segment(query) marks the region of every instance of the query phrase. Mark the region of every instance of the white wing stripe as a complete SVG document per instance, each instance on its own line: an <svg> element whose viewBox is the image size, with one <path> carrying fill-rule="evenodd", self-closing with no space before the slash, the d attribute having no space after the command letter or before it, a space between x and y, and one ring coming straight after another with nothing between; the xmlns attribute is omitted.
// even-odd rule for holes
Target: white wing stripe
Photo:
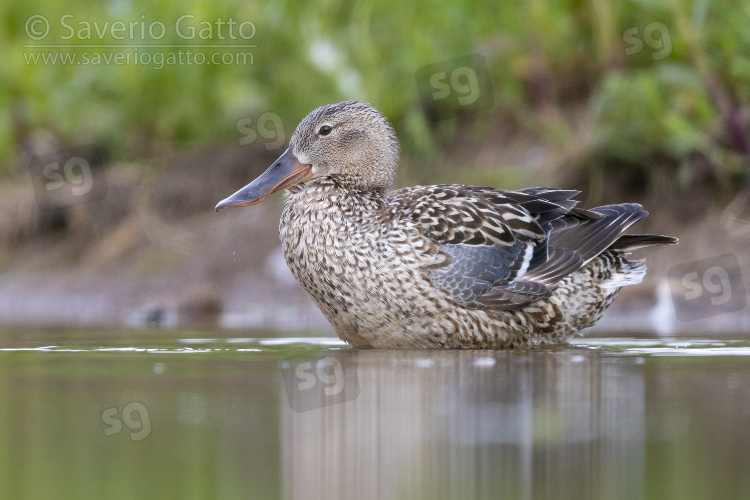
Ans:
<svg viewBox="0 0 750 500"><path fill-rule="evenodd" d="M523 263L517 274L516 279L517 279L524 275L528 269L531 260L533 255L534 245L528 244L526 247L523 257Z"/></svg>

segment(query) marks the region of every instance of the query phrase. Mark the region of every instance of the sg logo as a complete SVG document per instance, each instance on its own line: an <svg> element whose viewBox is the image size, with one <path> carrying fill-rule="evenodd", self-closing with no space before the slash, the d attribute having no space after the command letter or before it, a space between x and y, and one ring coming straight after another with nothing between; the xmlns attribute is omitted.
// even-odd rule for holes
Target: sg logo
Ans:
<svg viewBox="0 0 750 500"><path fill-rule="evenodd" d="M468 56L424 66L418 69L416 73L416 79L421 102L425 116L432 121L436 121L465 114L488 110L494 106L494 98L488 66L485 59L479 53Z"/></svg>
<svg viewBox="0 0 750 500"><path fill-rule="evenodd" d="M479 86L476 73L472 68L466 66L462 66L455 69L451 72L449 77L445 71L441 71L434 74L430 77L430 85L437 90L431 94L434 101L441 100L450 96L452 92L456 92L459 105L466 106L473 104L478 98L480 94Z"/></svg>
<svg viewBox="0 0 750 500"><path fill-rule="evenodd" d="M360 391L356 371L347 361L344 357L331 355L311 359L308 354L303 357L299 356L282 361L281 365L283 378L288 400L292 410L299 412L315 409L352 400L358 396Z"/></svg>
<svg viewBox="0 0 750 500"><path fill-rule="evenodd" d="M286 141L285 131L281 117L276 113L268 111L259 115L255 121L250 117L241 118L236 123L236 130L240 134L239 145L241 146L253 144L257 141L259 136L263 140L266 150L270 151L278 149L285 145Z"/></svg>
<svg viewBox="0 0 750 500"><path fill-rule="evenodd" d="M734 255L726 254L695 262L672 267L668 273L676 314L681 321L691 321L721 314L740 310L746 306L747 299L738 259Z"/></svg>
<svg viewBox="0 0 750 500"><path fill-rule="evenodd" d="M644 46L644 39L649 48L654 49L651 54L651 58L655 61L663 59L669 56L672 51L672 41L668 27L663 23L655 21L646 25L643 30L643 39L641 39L639 27L630 27L623 32L623 40L626 45L625 51L626 55L632 55L642 53Z"/></svg>
<svg viewBox="0 0 750 500"><path fill-rule="evenodd" d="M91 191L93 184L93 178L90 165L86 160L80 157L74 157L67 160L62 166L57 162L49 163L43 166L42 171L45 181L45 187L47 191L57 190L65 187L66 183L70 185L71 192L75 196L81 196L86 194Z"/></svg>
<svg viewBox="0 0 750 500"><path fill-rule="evenodd" d="M92 147L79 147L66 150L62 150L52 154L34 157L29 165L29 169L39 205L43 210L52 209L87 203L103 199L108 194L102 166L93 167L87 157L91 155Z"/></svg>
<svg viewBox="0 0 750 500"><path fill-rule="evenodd" d="M119 434L123 429L123 423L127 428L131 430L130 437L131 441L139 441L148 437L151 433L152 428L147 408L143 403L135 401L127 404L123 407L121 415L117 407L108 408L102 411L101 416L102 423L106 426L104 430L105 436L111 436Z"/></svg>

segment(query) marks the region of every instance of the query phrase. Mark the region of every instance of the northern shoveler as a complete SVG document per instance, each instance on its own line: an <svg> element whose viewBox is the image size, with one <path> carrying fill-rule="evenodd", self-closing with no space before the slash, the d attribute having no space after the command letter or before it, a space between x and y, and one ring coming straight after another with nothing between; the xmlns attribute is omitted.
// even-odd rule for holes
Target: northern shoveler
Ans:
<svg viewBox="0 0 750 500"><path fill-rule="evenodd" d="M280 223L280 235L285 258L294 276L317 304L340 338L354 346L382 348L504 348L560 342L599 320L622 286L640 283L647 270L642 260L627 260L628 252L641 247L678 243L676 237L622 234L648 213L635 203L604 206L588 210L576 208L578 191L533 187L516 191L460 185L415 186L389 191L396 172L400 151L394 130L381 113L364 102L347 101L314 109L297 127L284 154L261 176L218 204L217 208L258 204L271 194L288 189L288 196Z"/></svg>

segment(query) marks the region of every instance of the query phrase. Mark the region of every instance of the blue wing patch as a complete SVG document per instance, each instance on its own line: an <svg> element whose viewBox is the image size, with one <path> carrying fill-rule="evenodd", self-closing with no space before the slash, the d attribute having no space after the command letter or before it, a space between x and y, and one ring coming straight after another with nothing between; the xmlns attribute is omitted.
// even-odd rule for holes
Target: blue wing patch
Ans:
<svg viewBox="0 0 750 500"><path fill-rule="evenodd" d="M521 271L525 271L531 260L534 246L517 240L513 245L504 245L500 244L479 246L474 245L448 244L441 245L441 251L449 255L449 262L429 274L429 279L432 284L445 290L453 301L462 305L468 306L475 302L477 298L491 290L494 286L514 281Z"/></svg>

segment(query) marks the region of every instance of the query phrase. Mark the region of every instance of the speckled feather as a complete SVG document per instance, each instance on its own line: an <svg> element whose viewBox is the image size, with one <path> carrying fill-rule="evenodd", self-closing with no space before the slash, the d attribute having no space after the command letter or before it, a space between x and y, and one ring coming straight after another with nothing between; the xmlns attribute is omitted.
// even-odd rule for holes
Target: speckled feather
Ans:
<svg viewBox="0 0 750 500"><path fill-rule="evenodd" d="M629 249L677 242L672 237L622 235L630 226L648 214L638 204L623 204L584 210L576 207L576 191L540 188L511 191L459 185L420 186L388 191L398 163L398 147L393 130L381 114L365 103L349 101L316 109L297 127L290 144L300 163L312 165L313 178L290 188L279 228L285 257L292 273L328 318L339 337L355 346L386 348L502 348L558 342L596 323L622 286L640 282L646 271L642 260L627 260ZM321 134L323 124L330 127L330 134Z"/></svg>

